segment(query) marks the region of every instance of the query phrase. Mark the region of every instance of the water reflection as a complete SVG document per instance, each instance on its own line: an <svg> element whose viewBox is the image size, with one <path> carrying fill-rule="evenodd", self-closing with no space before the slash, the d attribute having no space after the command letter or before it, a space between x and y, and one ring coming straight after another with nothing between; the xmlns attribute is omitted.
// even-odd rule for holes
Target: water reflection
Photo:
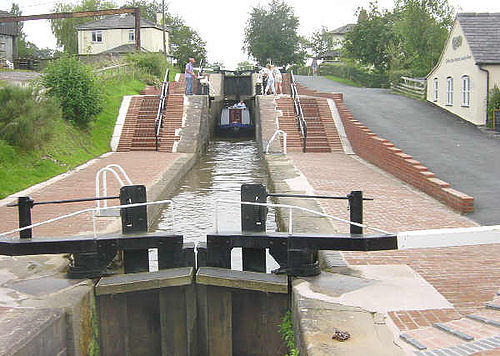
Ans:
<svg viewBox="0 0 500 356"><path fill-rule="evenodd" d="M267 176L262 159L259 155L256 142L248 140L234 140L215 141L210 144L205 155L185 178L177 193L172 199L174 203L175 217L173 226L169 209L164 210L157 227L157 231L174 231L184 235L184 242L195 242L205 241L207 233L213 232L215 228L216 200L220 199L240 201L240 186L244 183L258 183L267 184ZM239 204L218 203L218 231L241 231L240 212ZM273 210L269 209L267 224L267 231L276 231L275 215ZM233 260L233 268L240 268L239 257L235 256ZM268 263L272 268L276 267L275 262L268 259Z"/></svg>

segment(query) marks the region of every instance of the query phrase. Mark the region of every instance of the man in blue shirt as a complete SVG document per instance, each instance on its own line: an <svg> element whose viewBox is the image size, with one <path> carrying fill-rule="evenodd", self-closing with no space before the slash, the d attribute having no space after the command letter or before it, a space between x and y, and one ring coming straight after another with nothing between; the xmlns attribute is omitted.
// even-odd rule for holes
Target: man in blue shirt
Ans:
<svg viewBox="0 0 500 356"><path fill-rule="evenodd" d="M194 72L194 67L195 59L193 58L189 58L189 62L185 65L185 71L186 87L185 94L188 95L193 95L193 84L195 75Z"/></svg>

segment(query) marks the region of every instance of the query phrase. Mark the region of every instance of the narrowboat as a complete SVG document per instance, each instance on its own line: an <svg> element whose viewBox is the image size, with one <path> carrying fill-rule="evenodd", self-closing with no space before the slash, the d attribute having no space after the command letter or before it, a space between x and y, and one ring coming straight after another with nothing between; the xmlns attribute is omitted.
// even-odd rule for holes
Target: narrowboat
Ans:
<svg viewBox="0 0 500 356"><path fill-rule="evenodd" d="M254 131L254 127L249 110L244 103L240 101L240 102L234 105L227 107L223 107L221 114L220 119L217 126L217 130L220 135L235 136L242 136L253 135Z"/></svg>

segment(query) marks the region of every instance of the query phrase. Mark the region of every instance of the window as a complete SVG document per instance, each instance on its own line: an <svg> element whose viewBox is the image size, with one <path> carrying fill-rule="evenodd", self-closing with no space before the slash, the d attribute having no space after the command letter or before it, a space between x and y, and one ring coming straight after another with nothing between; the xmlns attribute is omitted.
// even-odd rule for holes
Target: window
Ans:
<svg viewBox="0 0 500 356"><path fill-rule="evenodd" d="M453 79L452 77L448 77L447 80L447 94L446 105L453 105Z"/></svg>
<svg viewBox="0 0 500 356"><path fill-rule="evenodd" d="M103 38L102 40L102 31L93 31L92 34L92 42L102 42Z"/></svg>
<svg viewBox="0 0 500 356"><path fill-rule="evenodd" d="M134 42L135 40L135 30L129 30L128 37L129 42Z"/></svg>
<svg viewBox="0 0 500 356"><path fill-rule="evenodd" d="M462 106L464 106L468 107L470 104L470 77L466 75L465 74L462 78Z"/></svg>
<svg viewBox="0 0 500 356"><path fill-rule="evenodd" d="M438 101L438 78L434 78L434 101Z"/></svg>

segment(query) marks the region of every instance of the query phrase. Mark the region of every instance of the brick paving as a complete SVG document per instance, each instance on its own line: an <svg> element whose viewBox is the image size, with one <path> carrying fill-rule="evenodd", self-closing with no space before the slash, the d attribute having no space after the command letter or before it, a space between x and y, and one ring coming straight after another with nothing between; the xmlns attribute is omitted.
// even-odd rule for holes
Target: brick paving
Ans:
<svg viewBox="0 0 500 356"><path fill-rule="evenodd" d="M407 331L417 329L423 327L428 327L437 322L445 322L458 319L460 318L460 314L454 309L431 309L427 310L401 311L389 312L389 315L396 325L401 331Z"/></svg>
<svg viewBox="0 0 500 356"><path fill-rule="evenodd" d="M29 194L34 201L43 201L89 197L95 197L95 176L98 170L112 163L122 166L134 184L143 184L147 186L158 180L162 172L170 166L182 154L154 152L118 152L97 159L84 169L74 171L69 175L58 181L42 187ZM59 236L89 233L93 230L90 214L83 214L33 229L34 236ZM32 211L32 219L33 223L45 220L87 208L95 207L95 202L83 202L79 203L52 205L43 205L35 206ZM18 227L17 209L7 207L5 201L0 208L0 232L8 231ZM108 195L119 195L119 185L112 175L108 173ZM117 220L113 218L98 218L98 231L106 228L110 222ZM118 199L107 202L109 206L118 204Z"/></svg>
<svg viewBox="0 0 500 356"><path fill-rule="evenodd" d="M477 226L477 224L464 216L460 216L434 199L414 189L371 165L364 163L353 156L348 156L342 153L306 153L306 155L293 153L288 155L295 165L306 177L318 194L346 196L351 190L362 190L364 197L374 198L376 200L364 202L364 222L369 225L393 232L440 228L467 227ZM320 203L326 213L343 218L348 218L347 201L343 200L321 200ZM349 232L349 226L343 223L333 222L334 227L340 232L345 233Z"/></svg>
<svg viewBox="0 0 500 356"><path fill-rule="evenodd" d="M389 315L401 332L408 333L430 348L440 348L456 344L463 341L453 336L445 334L431 325L436 322L447 323L455 327L471 323L461 318L470 313L484 314L484 305L494 299L499 287L500 275L500 244L483 245L391 251L361 252L343 252L344 259L351 265L386 264L406 264L418 273L452 304L455 309L393 311ZM465 216L461 216L434 199L418 191L377 168L355 157L339 153L294 153L287 155L298 169L305 175L317 194L346 196L351 190L362 190L365 197L370 197L376 200L364 202L364 220L367 225L393 232L441 228L472 227L478 225ZM326 213L348 219L347 201L328 200L320 200L319 203ZM486 337L495 333L495 327L473 324L475 328L469 327L475 336ZM348 232L348 226L342 223L333 222L334 228L339 232Z"/></svg>

